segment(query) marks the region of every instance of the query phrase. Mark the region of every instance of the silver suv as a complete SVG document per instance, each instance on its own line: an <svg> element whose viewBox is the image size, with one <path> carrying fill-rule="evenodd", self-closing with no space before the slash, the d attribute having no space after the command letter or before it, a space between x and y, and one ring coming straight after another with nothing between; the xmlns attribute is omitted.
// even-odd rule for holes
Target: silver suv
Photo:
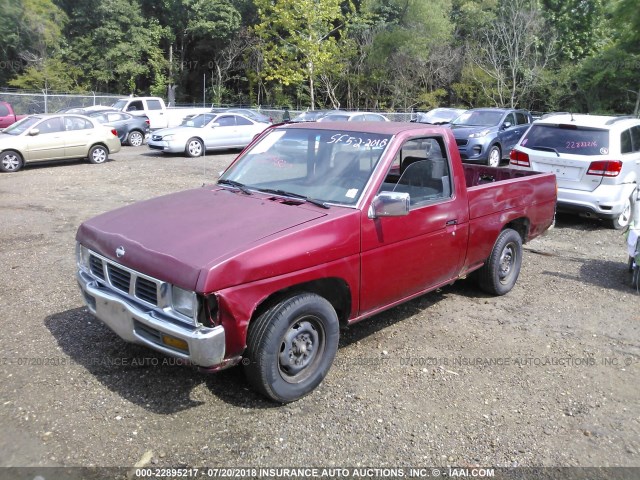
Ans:
<svg viewBox="0 0 640 480"><path fill-rule="evenodd" d="M511 166L518 169L555 173L558 187L558 211L574 212L584 216L602 218L610 221L613 228L622 229L629 224L631 217L631 200L640 178L640 119L629 117L598 116L562 113L548 115L534 122L510 153Z"/></svg>

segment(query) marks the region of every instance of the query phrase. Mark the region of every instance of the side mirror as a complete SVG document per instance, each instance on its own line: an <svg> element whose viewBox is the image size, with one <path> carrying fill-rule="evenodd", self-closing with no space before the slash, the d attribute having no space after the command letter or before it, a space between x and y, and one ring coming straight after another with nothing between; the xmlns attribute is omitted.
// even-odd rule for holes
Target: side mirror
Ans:
<svg viewBox="0 0 640 480"><path fill-rule="evenodd" d="M390 217L405 216L409 214L410 206L410 197L409 193L399 192L391 192L383 191L375 197L369 208L368 214L368 218L373 219L381 217Z"/></svg>
<svg viewBox="0 0 640 480"><path fill-rule="evenodd" d="M29 131L28 135L32 136L36 136L40 134L40 130L36 128L34 128Z"/></svg>
<svg viewBox="0 0 640 480"><path fill-rule="evenodd" d="M510 128L512 126L511 122L504 122L502 126L503 131L504 130Z"/></svg>

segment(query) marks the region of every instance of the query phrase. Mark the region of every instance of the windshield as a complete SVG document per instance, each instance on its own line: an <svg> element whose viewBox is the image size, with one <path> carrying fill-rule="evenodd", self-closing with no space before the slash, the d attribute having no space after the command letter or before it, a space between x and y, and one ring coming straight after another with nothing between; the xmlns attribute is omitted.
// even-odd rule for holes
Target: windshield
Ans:
<svg viewBox="0 0 640 480"><path fill-rule="evenodd" d="M190 117L183 120L180 126L185 126L199 128L203 128L215 118L217 117L217 114L207 113L205 114L201 114Z"/></svg>
<svg viewBox="0 0 640 480"><path fill-rule="evenodd" d="M461 111L456 110L442 109L435 109L428 112L419 115L419 121L425 123L430 123L434 124L441 123L447 123L454 119L460 115Z"/></svg>
<svg viewBox="0 0 640 480"><path fill-rule="evenodd" d="M485 111L469 111L464 113L452 122L452 125L471 126L482 126L484 127L497 126L503 116L503 112Z"/></svg>
<svg viewBox="0 0 640 480"><path fill-rule="evenodd" d="M574 125L555 125L533 124L522 140L521 145L526 148L542 150L549 149L558 153L584 155L605 155L609 154L609 136L607 130L595 129L579 128Z"/></svg>
<svg viewBox="0 0 640 480"><path fill-rule="evenodd" d="M237 182L251 189L276 190L290 193L329 203L343 205L355 205L391 138L387 135L333 130L299 129L273 129L238 159L220 178L221 183L228 182Z"/></svg>
<svg viewBox="0 0 640 480"><path fill-rule="evenodd" d="M127 104L127 100L117 100L112 106L112 108L114 108L118 110L122 110L125 106Z"/></svg>
<svg viewBox="0 0 640 480"><path fill-rule="evenodd" d="M3 130L3 133L16 136L21 134L31 128L43 118L40 117L32 116L21 120L15 123L7 128Z"/></svg>

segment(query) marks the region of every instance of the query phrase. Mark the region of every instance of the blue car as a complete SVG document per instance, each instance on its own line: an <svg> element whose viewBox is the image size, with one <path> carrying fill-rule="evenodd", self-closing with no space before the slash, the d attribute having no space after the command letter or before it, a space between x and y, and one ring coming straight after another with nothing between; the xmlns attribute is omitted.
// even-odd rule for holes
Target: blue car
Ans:
<svg viewBox="0 0 640 480"><path fill-rule="evenodd" d="M498 168L502 159L508 159L511 150L526 131L532 122L531 114L525 110L493 108L478 108L467 111L451 122L450 127L453 131L463 161L469 163L481 163Z"/></svg>

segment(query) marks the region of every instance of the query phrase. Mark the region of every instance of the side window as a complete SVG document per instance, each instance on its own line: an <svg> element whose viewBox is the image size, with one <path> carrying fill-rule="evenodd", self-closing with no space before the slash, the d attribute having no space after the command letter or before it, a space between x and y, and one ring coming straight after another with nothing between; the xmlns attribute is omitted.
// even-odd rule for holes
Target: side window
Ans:
<svg viewBox="0 0 640 480"><path fill-rule="evenodd" d="M127 111L133 111L144 110L143 104L142 101L138 100L139 101L135 101L131 102L127 108Z"/></svg>
<svg viewBox="0 0 640 480"><path fill-rule="evenodd" d="M411 208L418 207L450 198L452 193L449 161L446 156L443 139L439 137L413 139L406 142L399 151L381 187L380 191L391 191L409 193Z"/></svg>
<svg viewBox="0 0 640 480"><path fill-rule="evenodd" d="M220 127L221 126L235 126L236 124L235 120L235 116L229 115L225 116L221 116L216 119L216 123L218 123Z"/></svg>
<svg viewBox="0 0 640 480"><path fill-rule="evenodd" d="M509 113L503 122L503 124L508 123L510 123L511 128L512 127L516 125L514 113Z"/></svg>
<svg viewBox="0 0 640 480"><path fill-rule="evenodd" d="M162 110L162 106L159 100L147 100L147 105L149 110Z"/></svg>
<svg viewBox="0 0 640 480"><path fill-rule="evenodd" d="M63 130L62 122L60 117L52 117L46 119L38 124L36 128L38 128L41 134L45 134L59 132Z"/></svg>
<svg viewBox="0 0 640 480"><path fill-rule="evenodd" d="M239 125L252 125L253 123L249 120L243 117L239 116L238 116L234 119L236 119L236 124Z"/></svg>
<svg viewBox="0 0 640 480"><path fill-rule="evenodd" d="M622 154L629 153L633 152L633 149L631 133L631 129L627 129L622 132L621 137L621 152Z"/></svg>
<svg viewBox="0 0 640 480"><path fill-rule="evenodd" d="M4 117L9 115L9 109L5 106L6 105L0 104L0 117Z"/></svg>
<svg viewBox="0 0 640 480"><path fill-rule="evenodd" d="M635 126L630 129L631 135L632 147L632 151L636 152L640 152L640 125L636 126Z"/></svg>
<svg viewBox="0 0 640 480"><path fill-rule="evenodd" d="M79 130L88 129L93 128L93 124L83 118L79 117L64 117L64 126L66 131Z"/></svg>
<svg viewBox="0 0 640 480"><path fill-rule="evenodd" d="M527 115L523 112L516 112L516 117L517 123L518 125L527 124L529 123L529 119Z"/></svg>

